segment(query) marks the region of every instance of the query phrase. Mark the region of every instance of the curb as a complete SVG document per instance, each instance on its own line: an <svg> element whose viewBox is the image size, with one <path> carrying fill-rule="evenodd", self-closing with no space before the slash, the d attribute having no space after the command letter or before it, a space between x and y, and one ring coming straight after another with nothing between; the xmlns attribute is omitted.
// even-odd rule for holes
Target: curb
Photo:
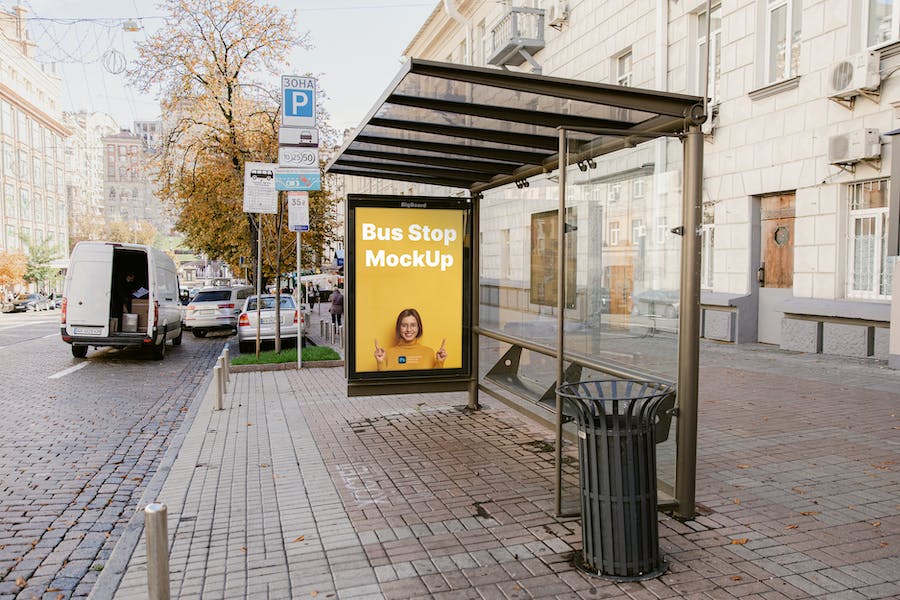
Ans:
<svg viewBox="0 0 900 600"><path fill-rule="evenodd" d="M235 373L269 371L274 371L293 370L297 369L297 365L294 361L289 363L282 363L251 365L229 365L229 371ZM302 368L315 368L344 367L344 360L326 360L322 361L305 361Z"/></svg>

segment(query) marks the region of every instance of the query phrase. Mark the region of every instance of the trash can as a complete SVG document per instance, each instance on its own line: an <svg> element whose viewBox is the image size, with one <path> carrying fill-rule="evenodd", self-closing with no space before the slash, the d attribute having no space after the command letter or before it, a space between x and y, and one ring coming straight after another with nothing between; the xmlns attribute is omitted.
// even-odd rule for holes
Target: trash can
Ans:
<svg viewBox="0 0 900 600"><path fill-rule="evenodd" d="M579 453L583 551L577 562L579 568L594 575L617 581L632 581L654 578L665 572L667 566L660 552L658 539L655 428L660 404L675 391L664 383L627 380L597 380L565 384L556 390L564 400L568 414L576 418Z"/></svg>

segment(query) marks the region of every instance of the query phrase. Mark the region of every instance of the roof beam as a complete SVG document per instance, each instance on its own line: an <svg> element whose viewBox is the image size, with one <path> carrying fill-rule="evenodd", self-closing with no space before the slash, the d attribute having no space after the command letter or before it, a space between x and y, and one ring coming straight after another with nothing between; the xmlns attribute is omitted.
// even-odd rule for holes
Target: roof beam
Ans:
<svg viewBox="0 0 900 600"><path fill-rule="evenodd" d="M327 172L332 173L369 178L373 178L395 180L432 185L451 187L455 188L468 189L469 186L463 184L458 181L445 180L429 177L407 175L396 173L374 171L360 170L353 168L334 165Z"/></svg>
<svg viewBox="0 0 900 600"><path fill-rule="evenodd" d="M351 146L343 152L341 156L358 156L393 161L440 166L470 171L474 171L494 174L501 173L512 174L518 166L512 163L504 162L467 160L433 156L427 156L420 154L412 154L376 151L356 149Z"/></svg>
<svg viewBox="0 0 900 600"><path fill-rule="evenodd" d="M538 148L546 150L556 150L558 145L558 138L554 136L546 136L498 131L491 130L412 121L377 118L372 118L367 125L438 135L491 142L499 144L507 144L530 148Z"/></svg>
<svg viewBox="0 0 900 600"><path fill-rule="evenodd" d="M580 81L532 74L447 64L430 61L411 59L409 73L486 86L574 100L677 117L688 117L691 113L691 107L702 103L702 99L692 96Z"/></svg>
<svg viewBox="0 0 900 600"><path fill-rule="evenodd" d="M632 127L634 123L619 120L594 118L535 110L520 109L503 106L488 105L393 94L387 98L386 103L494 119L502 121L509 121L551 128L562 126L575 130L582 128L625 128Z"/></svg>
<svg viewBox="0 0 900 600"><path fill-rule="evenodd" d="M449 180L456 180L470 184L479 178L472 173L448 169L440 169L388 163L376 163L361 161L347 160L342 157L334 164L344 166L401 173L407 173Z"/></svg>
<svg viewBox="0 0 900 600"><path fill-rule="evenodd" d="M465 146L457 144L444 143L366 135L358 135L348 147L352 148L354 143L361 143L415 149L442 154L455 154L523 164L541 164L551 153L541 153L516 150L471 146Z"/></svg>

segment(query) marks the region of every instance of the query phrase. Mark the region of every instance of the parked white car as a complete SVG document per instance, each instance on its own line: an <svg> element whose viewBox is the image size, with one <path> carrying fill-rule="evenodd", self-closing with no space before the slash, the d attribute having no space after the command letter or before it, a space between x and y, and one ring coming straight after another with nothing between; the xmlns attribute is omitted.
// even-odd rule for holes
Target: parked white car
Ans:
<svg viewBox="0 0 900 600"><path fill-rule="evenodd" d="M283 342L296 342L299 325L302 331L306 331L306 322L305 315L299 311L291 295L280 295L280 337ZM238 343L240 352L247 353L254 351L257 332L257 296L251 296L246 301L238 319ZM260 340L265 341L275 341L276 303L276 297L272 295L262 295L260 305Z"/></svg>
<svg viewBox="0 0 900 600"><path fill-rule="evenodd" d="M238 316L245 300L252 294L253 288L249 286L223 286L202 288L185 307L183 319L185 327L191 330L194 336L201 338L206 336L209 331L222 330L235 331L237 327Z"/></svg>

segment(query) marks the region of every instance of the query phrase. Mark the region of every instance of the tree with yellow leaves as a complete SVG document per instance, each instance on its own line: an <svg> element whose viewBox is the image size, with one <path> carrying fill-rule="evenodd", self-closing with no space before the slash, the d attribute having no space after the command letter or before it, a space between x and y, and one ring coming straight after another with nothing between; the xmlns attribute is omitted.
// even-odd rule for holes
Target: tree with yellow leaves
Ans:
<svg viewBox="0 0 900 600"><path fill-rule="evenodd" d="M128 76L141 90L159 89L166 135L156 161L162 198L174 204L180 213L177 228L185 234L187 245L214 258L224 259L237 271L240 257L249 257L255 265L258 224L254 215L243 213L243 172L245 161L276 162L279 121L279 97L277 76L286 66L286 58L294 49L310 47L307 36L296 35L293 17L270 5L250 0L163 0L160 6L168 15L165 26L138 47L139 59ZM266 273L278 271L274 257L268 257ZM329 203L319 219L328 220L333 202ZM269 216L273 225L265 225L266 235L274 231L274 220ZM281 233L288 239L285 223Z"/></svg>

